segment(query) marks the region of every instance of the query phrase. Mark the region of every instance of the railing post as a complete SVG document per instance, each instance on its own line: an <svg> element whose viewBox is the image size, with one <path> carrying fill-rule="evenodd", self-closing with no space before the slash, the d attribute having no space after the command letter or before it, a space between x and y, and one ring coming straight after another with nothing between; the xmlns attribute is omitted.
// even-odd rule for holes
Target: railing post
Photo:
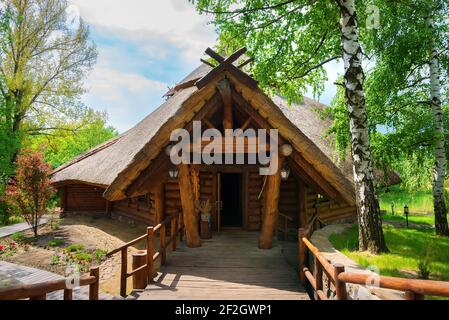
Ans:
<svg viewBox="0 0 449 320"><path fill-rule="evenodd" d="M405 300L424 300L424 296L422 295L409 290L407 291L405 291Z"/></svg>
<svg viewBox="0 0 449 320"><path fill-rule="evenodd" d="M145 289L147 286L148 280L147 273L145 269L143 269L139 271L134 273L132 277L133 277L133 289ZM145 250L141 250L132 254L132 269L135 270L145 265L147 260L147 253Z"/></svg>
<svg viewBox="0 0 449 320"><path fill-rule="evenodd" d="M176 251L177 245L177 225L178 217L174 218L171 221L170 227L171 227L170 231L170 235L172 240L172 251Z"/></svg>
<svg viewBox="0 0 449 320"><path fill-rule="evenodd" d="M64 289L64 298L62 299L67 300L72 300L73 298L73 290L71 289Z"/></svg>
<svg viewBox="0 0 449 320"><path fill-rule="evenodd" d="M154 226L153 228L152 226L147 228L147 271L148 283L152 283L153 281L153 265L154 245L153 239L154 235Z"/></svg>
<svg viewBox="0 0 449 320"><path fill-rule="evenodd" d="M127 247L125 247L121 249L121 267L120 286L120 294L122 297L126 297L127 289L127 268L128 270L127 263Z"/></svg>
<svg viewBox="0 0 449 320"><path fill-rule="evenodd" d="M89 285L89 300L98 300L99 298L99 282L100 278L99 273L99 268L98 266L96 267L92 267L90 270L90 276L91 276L95 277L96 281L93 283Z"/></svg>
<svg viewBox="0 0 449 320"><path fill-rule="evenodd" d="M316 291L323 290L323 272L322 267L320 261L316 258L318 257L314 256L314 275L316 283ZM316 294L315 297L318 301L319 300L319 296L320 295Z"/></svg>
<svg viewBox="0 0 449 320"><path fill-rule="evenodd" d="M340 273L344 272L346 270L345 269L344 265L338 263L334 263L336 264L333 264L334 270L334 275L333 275L335 283L336 293L336 299L339 300L347 300L347 296L346 283L342 281L340 281L338 277Z"/></svg>
<svg viewBox="0 0 449 320"><path fill-rule="evenodd" d="M30 300L46 300L46 294L41 294L43 295L33 296L35 297L30 297Z"/></svg>
<svg viewBox="0 0 449 320"><path fill-rule="evenodd" d="M307 248L305 244L302 239L307 236L306 235L306 231L303 227L298 230L298 250L299 270L299 277L300 281L304 286L306 283L306 278L303 270L306 266Z"/></svg>
<svg viewBox="0 0 449 320"><path fill-rule="evenodd" d="M164 222L160 230L160 246L161 262L161 266L164 265L165 265L166 259L166 225Z"/></svg>

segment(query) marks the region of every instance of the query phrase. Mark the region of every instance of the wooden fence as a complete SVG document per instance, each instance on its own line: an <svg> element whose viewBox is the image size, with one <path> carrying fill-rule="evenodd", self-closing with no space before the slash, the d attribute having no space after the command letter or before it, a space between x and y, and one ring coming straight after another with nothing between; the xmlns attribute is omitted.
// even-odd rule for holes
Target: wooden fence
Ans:
<svg viewBox="0 0 449 320"><path fill-rule="evenodd" d="M55 291L64 290L63 300L72 300L72 288L67 288L67 279L62 279L60 280L55 280L42 283L21 285L5 288L0 288L0 300L19 300L23 299L38 300L46 300L47 294ZM79 285L82 286L89 286L89 300L98 300L99 296L99 267L91 268L90 275L81 278Z"/></svg>
<svg viewBox="0 0 449 320"><path fill-rule="evenodd" d="M155 271L154 264L159 258L161 266L165 264L166 258L166 250L171 243L173 252L177 247L178 235L180 235L180 240L182 240L182 232L184 228L182 217L182 213L177 214L179 215L166 217L162 222L155 227L151 226L147 228L147 233L113 250L107 254L107 258L119 252L121 253L121 266L120 289L120 295L125 298L127 294L127 279L135 274L146 270L148 282L153 282ZM142 241L146 241L146 263L143 265L129 272L128 271L128 248ZM159 233L160 242L159 249L155 252L154 243L155 236ZM170 237L167 242L167 227L170 227Z"/></svg>
<svg viewBox="0 0 449 320"><path fill-rule="evenodd" d="M305 285L308 282L314 290L316 300L329 300L323 289L323 275L324 273L335 287L335 298L338 300L348 300L348 293L346 284L355 284L365 286L372 283L373 275L346 272L344 265L338 264L331 264L325 257L308 239L311 233L311 228L307 229L299 229L299 273L301 282ZM378 276L375 280L379 288L391 289L405 292L405 300L422 300L427 295L436 296L449 297L449 282L425 280L410 279L394 277ZM307 267L308 263L309 254L312 254L313 264L313 272Z"/></svg>

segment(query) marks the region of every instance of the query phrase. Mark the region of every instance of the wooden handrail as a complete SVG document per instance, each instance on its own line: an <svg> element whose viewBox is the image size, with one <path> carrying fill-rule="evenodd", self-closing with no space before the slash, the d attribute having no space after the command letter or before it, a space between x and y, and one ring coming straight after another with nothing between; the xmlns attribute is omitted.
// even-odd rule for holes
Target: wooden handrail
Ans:
<svg viewBox="0 0 449 320"><path fill-rule="evenodd" d="M0 300L17 300L30 298L31 299L38 297L44 301L47 294L55 291L64 290L64 300L72 300L72 288L67 288L67 279L61 279L59 280L53 280L41 283L20 285L4 288L0 288ZM99 267L93 267L89 276L85 276L80 279L80 286L85 286L89 285L89 300L98 300L99 282Z"/></svg>
<svg viewBox="0 0 449 320"><path fill-rule="evenodd" d="M184 228L182 217L182 212L177 215L166 217L163 221L154 227L153 226L147 227L147 233L113 250L106 255L109 257L121 251L121 266L120 289L120 295L126 298L127 288L127 278L136 274L146 269L147 278L150 283L153 281L154 273L154 263L157 259L161 258L161 265L165 265L166 255L166 249L171 243L172 247L172 250L175 251L177 246L177 238L179 234L182 241L182 232ZM146 263L129 272L127 271L128 267L128 248L137 243L146 240ZM158 231L160 234L160 243L159 250L155 252L154 247L154 236ZM167 228L170 224L170 238L167 242L166 236Z"/></svg>
<svg viewBox="0 0 449 320"><path fill-rule="evenodd" d="M325 257L307 238L308 230L299 229L299 250L300 278L302 283L305 284L307 280L315 292L315 298L321 300L327 300L327 297L322 290L322 272L324 271L330 280L334 284L336 292L336 299L345 300L348 298L348 294L346 284L355 284L365 286L371 283L375 279L377 285L381 288L396 290L404 292L406 300L411 300L422 299L427 295L449 297L449 282L428 280L409 279L396 277L378 276L373 279L373 275L360 273L346 272L344 266L340 264L331 264ZM314 270L313 275L306 265L306 260L307 252L312 254L314 261Z"/></svg>

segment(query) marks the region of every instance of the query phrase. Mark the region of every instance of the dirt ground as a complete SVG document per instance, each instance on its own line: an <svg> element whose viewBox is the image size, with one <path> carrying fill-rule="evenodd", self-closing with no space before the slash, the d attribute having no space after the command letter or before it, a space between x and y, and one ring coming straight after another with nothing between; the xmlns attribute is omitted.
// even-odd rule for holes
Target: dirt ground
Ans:
<svg viewBox="0 0 449 320"><path fill-rule="evenodd" d="M83 244L86 251L91 250L100 249L106 251L110 251L140 236L146 232L146 225L135 223L131 224L121 221L104 218L94 218L86 216L73 216L60 219L59 227L54 230L47 225L40 229L38 238L24 250L19 250L14 254L10 256L0 256L0 259L10 262L50 271L66 276L67 267L63 262L56 264L51 262L54 256L60 254L62 249L58 248L53 248L48 245L49 241L57 239L59 241L64 243L64 247L73 244ZM115 295L119 295L120 273L120 254L117 254L101 262L100 267L100 289L105 292ZM142 247L137 246L137 248L133 247L128 250L129 255ZM25 232L26 237L32 237L32 232ZM131 283L132 279L130 277L128 288L131 288ZM131 257L129 256L129 264L131 264Z"/></svg>

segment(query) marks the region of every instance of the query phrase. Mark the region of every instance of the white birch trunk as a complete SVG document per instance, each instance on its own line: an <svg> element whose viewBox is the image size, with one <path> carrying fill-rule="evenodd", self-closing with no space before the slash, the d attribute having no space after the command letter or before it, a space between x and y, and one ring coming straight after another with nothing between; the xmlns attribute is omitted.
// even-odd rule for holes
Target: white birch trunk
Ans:
<svg viewBox="0 0 449 320"><path fill-rule="evenodd" d="M434 209L436 234L443 235L449 236L449 232L447 218L447 211L444 199L444 182L446 166L446 162L443 119L443 113L441 103L441 94L440 71L438 53L433 40L431 42L429 66L430 76L430 100L434 116L435 127L434 138L434 144L435 148L434 153L435 160L433 174L433 189ZM433 28L433 22L432 18L427 18L427 26L431 29Z"/></svg>
<svg viewBox="0 0 449 320"><path fill-rule="evenodd" d="M355 6L354 0L336 0L341 12L340 26L342 38L343 55L345 70L345 76L346 102L349 116L354 177L355 185L358 216L359 232L359 250L363 251L367 250L373 253L385 252L387 249L384 238L378 200L375 193L373 169L372 167L367 115L365 101L365 97L363 88L364 76L362 65L362 53L358 37L358 30Z"/></svg>

